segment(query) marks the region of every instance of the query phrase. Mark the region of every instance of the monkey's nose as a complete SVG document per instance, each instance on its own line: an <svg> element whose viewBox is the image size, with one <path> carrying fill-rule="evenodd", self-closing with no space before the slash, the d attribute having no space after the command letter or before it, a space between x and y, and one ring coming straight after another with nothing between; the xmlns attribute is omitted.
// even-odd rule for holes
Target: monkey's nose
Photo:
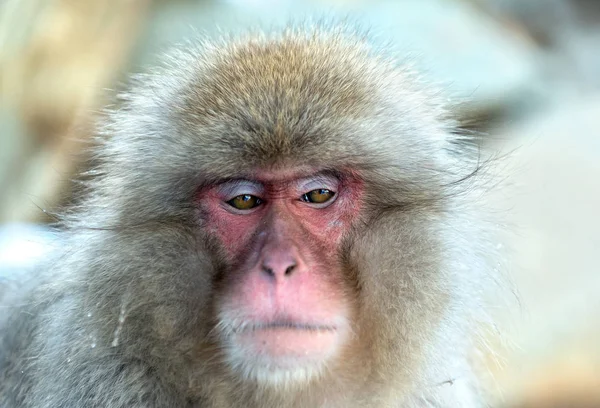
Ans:
<svg viewBox="0 0 600 408"><path fill-rule="evenodd" d="M262 271L271 277L287 277L291 276L293 272L297 269L297 263L294 261L290 261L288 262L272 262L266 263L266 262L262 264Z"/></svg>
<svg viewBox="0 0 600 408"><path fill-rule="evenodd" d="M270 277L279 278L284 278L289 277L298 270L298 261L291 253L275 253L262 259L261 270Z"/></svg>

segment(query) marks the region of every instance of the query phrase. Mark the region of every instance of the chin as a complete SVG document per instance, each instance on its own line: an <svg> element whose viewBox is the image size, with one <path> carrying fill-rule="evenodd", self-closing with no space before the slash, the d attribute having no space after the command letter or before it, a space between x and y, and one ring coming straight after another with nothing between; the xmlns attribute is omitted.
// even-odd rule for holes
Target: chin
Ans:
<svg viewBox="0 0 600 408"><path fill-rule="evenodd" d="M312 324L282 322L245 324L243 329L236 330L228 333L225 343L226 362L235 374L241 376L243 380L252 381L265 386L290 387L299 386L307 383L319 377L325 372L328 365L337 357L347 338L347 324L340 322L334 325Z"/></svg>

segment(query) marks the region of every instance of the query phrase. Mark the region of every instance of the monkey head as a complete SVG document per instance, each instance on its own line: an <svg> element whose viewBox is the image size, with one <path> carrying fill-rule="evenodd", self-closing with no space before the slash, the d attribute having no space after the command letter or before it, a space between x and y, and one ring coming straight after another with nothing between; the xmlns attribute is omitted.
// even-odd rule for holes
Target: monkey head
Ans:
<svg viewBox="0 0 600 408"><path fill-rule="evenodd" d="M100 150L99 178L93 182L86 220L108 228L85 241L89 258L102 251L91 266L87 286L104 320L91 330L114 346L115 326L119 326L119 352L167 369L161 375L167 382L193 384L202 389L208 375L242 383L306 387L317 382L331 385L352 377L355 384L392 382L408 385L448 379L452 371L452 355L463 346L463 331L477 302L476 277L483 268L463 194L474 165L467 147L462 147L436 93L427 89L412 71L344 29L316 29L245 37L221 43L207 43L171 54L159 71L138 77L135 85L106 127L107 141ZM124 309L127 321L120 327L116 321Z"/></svg>

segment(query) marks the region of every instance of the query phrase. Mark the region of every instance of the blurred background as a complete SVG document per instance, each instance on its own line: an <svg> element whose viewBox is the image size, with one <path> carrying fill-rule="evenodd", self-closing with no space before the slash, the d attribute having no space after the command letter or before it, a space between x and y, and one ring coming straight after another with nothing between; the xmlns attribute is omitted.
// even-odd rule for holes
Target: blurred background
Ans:
<svg viewBox="0 0 600 408"><path fill-rule="evenodd" d="M496 408L600 407L600 195L600 0L327 0L315 1L271 0L5 0L0 3L0 279L10 279L45 253L53 239L44 225L54 221L50 213L68 203L75 192L72 178L86 167L85 152L102 107L111 102L130 72L144 71L170 45L200 32L234 31L257 25L270 26L306 16L344 16L370 29L375 41L387 41L397 54L406 56L447 92L463 126L484 135L484 150L500 158L495 165L504 186L490 197L496 207L508 213L507 270L520 299L516 307L497 307L494 312L498 326L483 338L483 360L490 378L485 381Z"/></svg>

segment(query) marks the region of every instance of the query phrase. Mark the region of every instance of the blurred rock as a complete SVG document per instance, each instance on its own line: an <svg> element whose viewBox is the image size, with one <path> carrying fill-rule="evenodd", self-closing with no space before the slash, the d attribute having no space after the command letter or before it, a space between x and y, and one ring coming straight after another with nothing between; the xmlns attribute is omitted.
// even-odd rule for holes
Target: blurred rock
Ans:
<svg viewBox="0 0 600 408"><path fill-rule="evenodd" d="M492 365L500 388L504 390L506 406L534 408L600 406L600 115L600 96L571 105L557 106L521 124L512 125L498 131L500 142L494 147L510 153L499 165L508 185L498 193L497 202L509 215L508 227L511 231L509 242L514 259L511 271L515 285L521 297L522 309L519 314L509 310L498 310L501 331L506 331L508 342L516 345L505 353L504 370Z"/></svg>
<svg viewBox="0 0 600 408"><path fill-rule="evenodd" d="M516 23L521 24L524 30L529 32L542 47L545 54L544 73L548 75L548 81L547 86L554 87L556 82L567 81L571 84L557 84L563 87L575 87L575 91L582 93L600 90L600 27L600 1L591 0L478 0L478 2L486 5L488 9Z"/></svg>
<svg viewBox="0 0 600 408"><path fill-rule="evenodd" d="M32 0L28 1L8 0L0 3L0 125L0 147L9 146L2 154L3 163L0 167L0 222L31 220L47 221L37 206L53 209L69 189L68 181L72 178L78 154L86 144L81 142L89 139L91 121L105 101L105 87L113 87L120 71L127 62L131 45L136 39L149 0L122 1L118 0L95 1L91 0Z"/></svg>

